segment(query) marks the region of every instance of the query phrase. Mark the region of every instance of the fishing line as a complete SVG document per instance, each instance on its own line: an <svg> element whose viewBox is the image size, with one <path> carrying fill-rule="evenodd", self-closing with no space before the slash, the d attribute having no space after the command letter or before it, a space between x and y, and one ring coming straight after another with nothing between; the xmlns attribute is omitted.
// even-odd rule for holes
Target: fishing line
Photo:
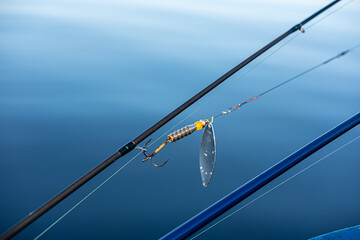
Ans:
<svg viewBox="0 0 360 240"><path fill-rule="evenodd" d="M94 193L100 188L113 177L122 170L129 164L137 157L142 153L140 152L127 162L110 176L106 179L88 194L78 202L71 208L60 217L47 228L37 236L33 239L35 240L39 239L42 236L58 223L60 221L71 212L78 206Z"/></svg>
<svg viewBox="0 0 360 240"><path fill-rule="evenodd" d="M284 184L290 180L314 166L330 156L334 154L340 150L351 144L360 138L360 136L357 136L357 137L351 140L340 147L331 152L318 160L302 170L285 180L269 190L259 196L230 214L225 217L207 228L195 236L191 238L191 240L196 238L198 237L209 230L238 212L266 195Z"/></svg>
<svg viewBox="0 0 360 240"><path fill-rule="evenodd" d="M345 50L334 56L326 60L321 63L314 66L284 81L265 91L250 99L227 109L214 117L215 118L234 112L236 110L240 109L242 106L255 100L262 96L263 96L273 91L282 86L289 83L302 76L308 73L313 71L318 68L327 64L341 57L342 57L360 47L360 45L357 45L349 49Z"/></svg>
<svg viewBox="0 0 360 240"><path fill-rule="evenodd" d="M99 189L106 183L122 170L129 164L139 156L142 152L138 152L137 154L122 166L111 175L107 178L95 188L88 194L79 201L72 207L70 209L57 219L48 227L42 232L37 236L33 239L35 240L39 239L41 237L57 224L60 221L70 213L83 202L93 194ZM150 146L158 141L167 134L184 121L193 114L189 114L188 116L172 127L166 132L149 145Z"/></svg>
<svg viewBox="0 0 360 240"><path fill-rule="evenodd" d="M88 194L78 202L71 208L56 220L47 228L36 237L34 239L36 240L43 236L47 232L66 216L70 213L83 202L93 194L105 184L134 160L142 153L140 151L132 158L101 183ZM249 69L245 72L236 77L221 89L219 94L224 91L231 86L237 81L243 78L252 71L265 61L300 35L298 32L297 34L285 42L271 53L255 64ZM211 95L209 100L200 104L200 106L193 111L187 115L176 124L170 128L159 137L151 143L150 142L149 147L157 142L171 131L178 126L195 113L199 111L205 104L209 104L215 97L215 95ZM257 96L259 97L295 79L319 67L325 63L322 63L290 79ZM342 8L354 1L355 0L350 0L350 1L317 21L310 25L307 29L309 29L313 26L322 21ZM347 51L351 51L360 46L357 46ZM224 114L219 114L213 118L215 118ZM243 106L249 101L242 103ZM137 148L141 150L141 146ZM256 98L251 100L255 100L257 97ZM331 61L335 59L335 57Z"/></svg>
<svg viewBox="0 0 360 240"><path fill-rule="evenodd" d="M311 24L307 27L307 29L311 29L310 28L323 20L333 14L341 9L354 1L355 0L350 0L350 1L341 6L333 11L329 13L323 17Z"/></svg>

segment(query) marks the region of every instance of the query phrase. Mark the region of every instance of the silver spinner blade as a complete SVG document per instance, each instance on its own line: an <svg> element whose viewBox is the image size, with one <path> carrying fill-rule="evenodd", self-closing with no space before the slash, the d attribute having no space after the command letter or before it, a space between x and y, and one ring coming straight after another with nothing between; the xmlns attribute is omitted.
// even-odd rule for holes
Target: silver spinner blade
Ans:
<svg viewBox="0 0 360 240"><path fill-rule="evenodd" d="M199 158L200 171L203 184L204 187L207 187L212 177L214 170L216 158L216 146L214 130L212 124L207 124L205 128L203 133L200 147Z"/></svg>

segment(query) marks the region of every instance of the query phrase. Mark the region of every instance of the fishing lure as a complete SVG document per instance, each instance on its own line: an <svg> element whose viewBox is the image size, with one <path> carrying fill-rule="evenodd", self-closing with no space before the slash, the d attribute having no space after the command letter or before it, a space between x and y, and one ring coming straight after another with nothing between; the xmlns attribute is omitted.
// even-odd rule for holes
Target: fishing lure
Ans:
<svg viewBox="0 0 360 240"><path fill-rule="evenodd" d="M161 164L157 164L153 162L153 157L168 143L172 143L181 139L191 134L204 128L204 130L200 146L199 159L200 172L204 188L207 187L211 179L212 175L214 171L216 158L216 146L214 130L213 124L214 117L212 117L211 120L200 120L192 124L186 126L168 135L164 143L159 146L152 154L147 154L146 146L151 140L151 139L142 147L136 147L142 151L145 157L143 161L144 162L150 159L152 164L157 167L161 167L165 165L169 161L167 160Z"/></svg>

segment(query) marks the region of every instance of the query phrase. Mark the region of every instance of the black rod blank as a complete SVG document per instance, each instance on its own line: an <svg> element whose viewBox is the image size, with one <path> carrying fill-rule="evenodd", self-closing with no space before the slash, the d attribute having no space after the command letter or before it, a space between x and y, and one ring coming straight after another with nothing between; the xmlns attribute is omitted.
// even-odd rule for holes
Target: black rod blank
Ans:
<svg viewBox="0 0 360 240"><path fill-rule="evenodd" d="M342 0L335 0L309 17L307 18L284 33L256 52L212 83L173 111L137 137L132 141L125 145L107 159L93 169L75 182L57 195L44 204L39 208L31 213L18 223L11 228L0 237L0 240L10 239L34 221L52 208L99 173L109 166L118 159L134 149L136 145L137 145L148 137L164 125L198 100L223 82L235 73L279 42L294 32L301 29L302 26L323 12L337 3Z"/></svg>

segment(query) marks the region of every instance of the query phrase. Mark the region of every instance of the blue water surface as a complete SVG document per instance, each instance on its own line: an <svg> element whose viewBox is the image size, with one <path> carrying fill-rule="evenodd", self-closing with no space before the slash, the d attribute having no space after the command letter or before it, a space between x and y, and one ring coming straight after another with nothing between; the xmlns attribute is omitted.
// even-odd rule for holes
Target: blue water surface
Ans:
<svg viewBox="0 0 360 240"><path fill-rule="evenodd" d="M297 23L330 2L326 0L317 1L213 0L208 1L80 0L45 1L1 0L0 8L0 233L4 231L90 170L114 152L234 66ZM47 232L39 239L157 239L310 141L359 111L360 107L360 48L247 105L238 111L214 121L218 160L212 180L207 189L202 186L197 158L202 133L198 132L180 141L169 145L154 158L157 163L171 158L164 168L155 168L149 162L143 163L140 155ZM360 220L360 144L358 140L243 209L201 235L196 239L305 239L346 227L358 225ZM160 138L148 151L155 149L165 138L168 131L216 115L227 108L249 99L283 81L339 53L360 43L360 2L345 0L305 26L305 34L295 33L289 38L296 37L260 65L256 65L287 41L280 44L207 95L153 135L153 141ZM33 239L137 154L136 150L112 165L18 235L13 239ZM360 129L356 127L285 174L247 200L235 210L359 135ZM342 6L345 7L320 20Z"/></svg>

